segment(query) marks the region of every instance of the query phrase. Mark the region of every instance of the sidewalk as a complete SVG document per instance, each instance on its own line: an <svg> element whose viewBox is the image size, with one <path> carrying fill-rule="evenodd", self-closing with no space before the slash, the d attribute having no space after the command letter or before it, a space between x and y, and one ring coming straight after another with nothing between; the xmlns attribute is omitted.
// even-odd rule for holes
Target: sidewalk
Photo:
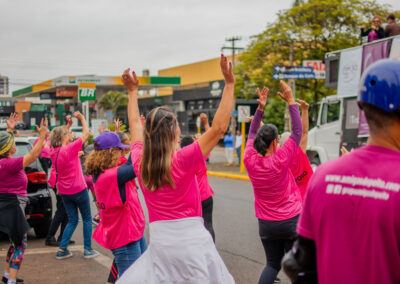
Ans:
<svg viewBox="0 0 400 284"><path fill-rule="evenodd" d="M221 177L238 179L245 180L249 180L246 169L244 173L240 173L240 167L237 157L234 157L233 161L233 165L227 167L227 162L225 154L225 149L218 145L212 150L208 164L207 162L208 175L216 176Z"/></svg>

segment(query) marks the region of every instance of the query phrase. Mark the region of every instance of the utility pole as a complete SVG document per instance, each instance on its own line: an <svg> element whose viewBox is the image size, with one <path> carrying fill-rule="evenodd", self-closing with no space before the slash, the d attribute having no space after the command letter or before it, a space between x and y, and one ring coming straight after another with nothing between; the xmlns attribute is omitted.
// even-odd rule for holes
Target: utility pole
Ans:
<svg viewBox="0 0 400 284"><path fill-rule="evenodd" d="M233 70L235 67L235 58L236 50L242 50L245 48L237 47L235 46L235 42L240 40L243 38L239 37L233 37L225 39L226 42L230 42L231 44L232 45L228 47L224 46L221 49L221 51L226 50L224 49L232 50L232 64ZM236 131L236 119L231 118L231 124L230 128L235 139L236 134L235 129ZM233 106L233 110L236 110L236 101L234 97Z"/></svg>

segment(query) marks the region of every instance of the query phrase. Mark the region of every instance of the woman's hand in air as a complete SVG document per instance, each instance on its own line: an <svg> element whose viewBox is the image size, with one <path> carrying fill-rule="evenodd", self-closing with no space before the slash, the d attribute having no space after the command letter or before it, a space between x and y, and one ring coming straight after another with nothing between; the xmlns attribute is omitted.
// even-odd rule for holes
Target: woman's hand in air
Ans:
<svg viewBox="0 0 400 284"><path fill-rule="evenodd" d="M295 100L294 99L292 91L289 85L288 85L283 81L281 79L280 83L282 90L282 92L278 92L278 95L283 99L290 105L296 104Z"/></svg>
<svg viewBox="0 0 400 284"><path fill-rule="evenodd" d="M259 110L263 111L267 102L267 100L269 89L265 87L264 87L260 93L260 91L258 87L257 89L258 97L257 101L259 105L258 108Z"/></svg>
<svg viewBox="0 0 400 284"><path fill-rule="evenodd" d="M138 90L139 85L139 81L134 71L132 71L132 76L130 73L130 67L123 72L122 78L122 82L128 90L129 92Z"/></svg>
<svg viewBox="0 0 400 284"><path fill-rule="evenodd" d="M235 83L235 79L232 68L232 63L230 62L228 63L227 57L222 54L221 53L221 58L220 62L221 70L223 74L226 84L233 84Z"/></svg>

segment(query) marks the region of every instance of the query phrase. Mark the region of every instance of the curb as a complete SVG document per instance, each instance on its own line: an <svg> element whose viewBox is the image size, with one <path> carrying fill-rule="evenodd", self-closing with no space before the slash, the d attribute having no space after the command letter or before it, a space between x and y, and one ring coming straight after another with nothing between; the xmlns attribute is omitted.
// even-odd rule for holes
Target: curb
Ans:
<svg viewBox="0 0 400 284"><path fill-rule="evenodd" d="M221 172L207 171L207 175L212 176L220 177L225 178L236 179L241 180L250 181L249 177L247 176L238 175L229 173Z"/></svg>

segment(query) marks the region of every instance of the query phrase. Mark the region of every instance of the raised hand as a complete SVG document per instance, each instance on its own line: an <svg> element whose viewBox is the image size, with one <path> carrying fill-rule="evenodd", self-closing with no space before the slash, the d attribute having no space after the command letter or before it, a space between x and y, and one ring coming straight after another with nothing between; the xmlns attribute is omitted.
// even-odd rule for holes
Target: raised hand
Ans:
<svg viewBox="0 0 400 284"><path fill-rule="evenodd" d="M121 122L119 119L115 119L117 120L114 120L115 132L117 132L115 133L120 132Z"/></svg>
<svg viewBox="0 0 400 284"><path fill-rule="evenodd" d="M35 128L36 126L36 131L38 132L40 137L47 137L48 133L49 135L48 126L48 122L47 118L41 120L40 126L39 128L36 124Z"/></svg>
<svg viewBox="0 0 400 284"><path fill-rule="evenodd" d="M342 156L345 155L349 154L349 152L343 145L340 149Z"/></svg>
<svg viewBox="0 0 400 284"><path fill-rule="evenodd" d="M140 115L140 119L143 129L145 126L146 118L142 115Z"/></svg>
<svg viewBox="0 0 400 284"><path fill-rule="evenodd" d="M81 121L85 118L84 117L79 111L75 111L77 112L74 112L73 116L79 120Z"/></svg>
<svg viewBox="0 0 400 284"><path fill-rule="evenodd" d="M73 122L70 115L67 115L69 116L65 116L67 117L65 118L67 122L67 128L70 129L71 125L72 127Z"/></svg>
<svg viewBox="0 0 400 284"><path fill-rule="evenodd" d="M228 63L227 57L225 57L222 53L220 62L221 70L223 74L225 81L228 84L233 84L235 83L235 79L232 68L232 63L230 62Z"/></svg>
<svg viewBox="0 0 400 284"><path fill-rule="evenodd" d="M294 100L293 94L291 89L289 85L288 85L283 81L281 79L280 83L282 90L282 92L277 92L279 96L283 99L290 105L296 104L296 102Z"/></svg>
<svg viewBox="0 0 400 284"><path fill-rule="evenodd" d="M129 91L133 91L138 90L139 85L139 81L134 71L132 71L132 76L130 73L130 67L123 72L121 79L122 78L123 83L128 90Z"/></svg>
<svg viewBox="0 0 400 284"><path fill-rule="evenodd" d="M201 113L200 116L200 120L203 125L209 124L208 123L208 118L206 114L205 113Z"/></svg>
<svg viewBox="0 0 400 284"><path fill-rule="evenodd" d="M264 110L265 106L267 102L267 100L269 89L265 87L264 87L260 93L260 91L258 87L257 89L258 97L257 101L259 105L258 109L260 110Z"/></svg>
<svg viewBox="0 0 400 284"><path fill-rule="evenodd" d="M7 125L7 131L11 131L14 130L15 127L17 122L17 113L11 113L9 119L7 120L5 120Z"/></svg>
<svg viewBox="0 0 400 284"><path fill-rule="evenodd" d="M100 124L98 128L98 130L100 134L104 132L105 131L104 126L103 124Z"/></svg>
<svg viewBox="0 0 400 284"><path fill-rule="evenodd" d="M309 107L309 104L303 100L298 99L299 105L302 111L308 111Z"/></svg>

